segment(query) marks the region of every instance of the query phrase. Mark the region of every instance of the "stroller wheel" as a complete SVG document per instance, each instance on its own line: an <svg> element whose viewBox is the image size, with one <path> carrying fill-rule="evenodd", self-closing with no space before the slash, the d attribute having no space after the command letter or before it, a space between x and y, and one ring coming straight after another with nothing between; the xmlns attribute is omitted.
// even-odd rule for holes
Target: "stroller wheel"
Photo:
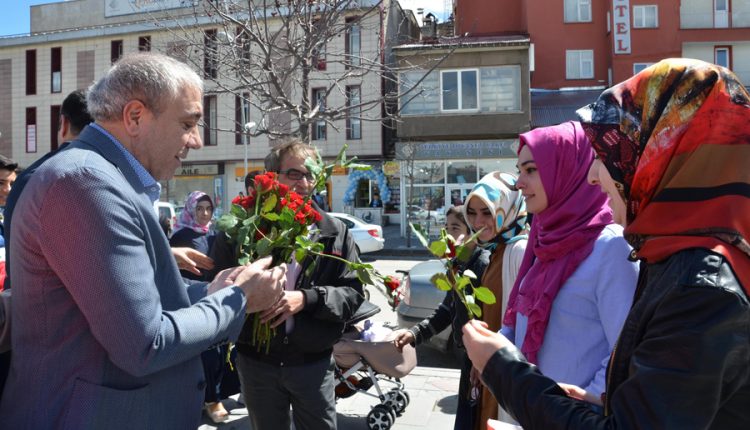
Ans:
<svg viewBox="0 0 750 430"><path fill-rule="evenodd" d="M384 404L390 407L395 411L397 415L401 415L408 405L410 400L408 394L404 392L397 389L394 389L386 393Z"/></svg>
<svg viewBox="0 0 750 430"><path fill-rule="evenodd" d="M369 430L386 430L390 429L396 419L393 417L391 409L382 404L374 406L367 416L367 422Z"/></svg>

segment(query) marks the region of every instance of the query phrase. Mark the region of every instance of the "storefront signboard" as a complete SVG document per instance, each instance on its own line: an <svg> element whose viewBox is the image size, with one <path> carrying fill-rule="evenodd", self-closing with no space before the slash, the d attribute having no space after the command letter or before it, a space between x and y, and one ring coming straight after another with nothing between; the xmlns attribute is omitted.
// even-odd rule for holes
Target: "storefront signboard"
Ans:
<svg viewBox="0 0 750 430"><path fill-rule="evenodd" d="M516 139L497 139L499 140L476 141L444 141L422 142L396 142L396 158L400 160L445 159L498 158L516 157L516 151L518 144Z"/></svg>
<svg viewBox="0 0 750 430"><path fill-rule="evenodd" d="M194 176L219 175L219 168L218 164L202 164L198 165L187 165L183 166L176 171L176 176Z"/></svg>

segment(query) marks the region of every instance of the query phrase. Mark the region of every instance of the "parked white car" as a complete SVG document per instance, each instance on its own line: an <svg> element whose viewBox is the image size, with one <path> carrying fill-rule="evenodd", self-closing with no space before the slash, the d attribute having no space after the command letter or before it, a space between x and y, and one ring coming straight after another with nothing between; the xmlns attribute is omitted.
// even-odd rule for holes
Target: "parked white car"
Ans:
<svg viewBox="0 0 750 430"><path fill-rule="evenodd" d="M160 201L156 201L154 204L154 210L158 219L161 219L161 217L165 217L170 220L171 227L173 228L177 221L177 213L175 207L172 203Z"/></svg>
<svg viewBox="0 0 750 430"><path fill-rule="evenodd" d="M378 251L383 249L385 240L383 237L382 227L378 225L365 223L362 219L343 213L329 213L327 214L342 221L347 226L353 237L359 253L360 254Z"/></svg>
<svg viewBox="0 0 750 430"><path fill-rule="evenodd" d="M396 310L399 328L409 328L433 314L445 298L446 292L440 290L433 285L430 280L434 274L445 272L445 268L441 260L433 259L418 263L408 271L400 287L402 298ZM442 351L448 350L452 342L450 325L446 329L431 338L428 343Z"/></svg>

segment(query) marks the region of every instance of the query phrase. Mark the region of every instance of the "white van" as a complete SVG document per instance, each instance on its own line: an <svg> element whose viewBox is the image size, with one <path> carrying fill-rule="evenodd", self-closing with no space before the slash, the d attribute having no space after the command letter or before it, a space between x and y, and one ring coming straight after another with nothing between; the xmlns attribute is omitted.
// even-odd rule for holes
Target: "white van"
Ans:
<svg viewBox="0 0 750 430"><path fill-rule="evenodd" d="M160 201L156 201L154 204L154 208L157 218L165 217L170 220L170 226L172 230L177 221L176 216L176 211L175 207L172 203Z"/></svg>

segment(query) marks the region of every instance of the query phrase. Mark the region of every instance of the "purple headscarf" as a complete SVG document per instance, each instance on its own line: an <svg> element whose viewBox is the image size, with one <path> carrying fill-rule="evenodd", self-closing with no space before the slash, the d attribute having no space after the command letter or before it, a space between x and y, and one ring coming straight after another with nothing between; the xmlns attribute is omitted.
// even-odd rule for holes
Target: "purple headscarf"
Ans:
<svg viewBox="0 0 750 430"><path fill-rule="evenodd" d="M521 350L530 362L536 363L538 352L543 342L554 299L566 281L592 251L595 242L604 227L614 222L611 211L607 204L607 197L599 188L588 183L587 177L594 155L592 148L578 122L568 122L556 126L539 128L520 135L520 150L525 144L529 147L538 170L548 201L548 207L533 217L529 241L515 284L510 294L509 302L504 321L505 326L515 327L517 311L528 317L528 326ZM523 280L523 291L518 290Z"/></svg>
<svg viewBox="0 0 750 430"><path fill-rule="evenodd" d="M204 226L197 222L196 212L196 208L199 200L206 196L213 207L213 202L207 194L201 191L193 191L187 196L183 210L180 215L180 216L175 225L175 232L184 228L189 228L198 233L208 233L211 224L210 222Z"/></svg>

